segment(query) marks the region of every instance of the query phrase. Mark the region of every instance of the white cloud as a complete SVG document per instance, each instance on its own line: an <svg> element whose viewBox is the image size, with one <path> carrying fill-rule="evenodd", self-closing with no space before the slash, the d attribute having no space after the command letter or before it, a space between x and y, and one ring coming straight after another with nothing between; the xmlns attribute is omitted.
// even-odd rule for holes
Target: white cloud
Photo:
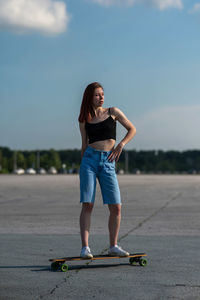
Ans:
<svg viewBox="0 0 200 300"><path fill-rule="evenodd" d="M193 8L188 12L190 13L200 13L200 3L195 3L197 4L194 4Z"/></svg>
<svg viewBox="0 0 200 300"><path fill-rule="evenodd" d="M7 30L13 32L18 33L39 32L43 34L52 35L58 34L64 32L67 28L68 23L70 18L67 12L65 3L61 1L45 0L0 0L0 30Z"/></svg>
<svg viewBox="0 0 200 300"><path fill-rule="evenodd" d="M172 8L181 9L183 8L183 5L182 0L89 0L91 1L99 4L104 6L119 5L123 5L132 6L138 4L142 4L155 7L160 10L164 10L168 8Z"/></svg>
<svg viewBox="0 0 200 300"><path fill-rule="evenodd" d="M154 110L145 114L141 117L137 119L132 120L136 127L137 133L133 143L131 141L131 148L135 147L138 149L161 149L166 150L173 149L178 150L195 149L200 148L199 127L200 129L200 106L177 106L175 107L167 107Z"/></svg>
<svg viewBox="0 0 200 300"><path fill-rule="evenodd" d="M182 9L183 7L183 5L182 0L151 0L152 4L153 5L159 9L162 10L169 8L173 8ZM143 0L146 4L150 1L147 0L147 1ZM139 3L139 0L138 1Z"/></svg>
<svg viewBox="0 0 200 300"><path fill-rule="evenodd" d="M92 0L90 1L104 6L119 5L130 5L130 6L135 4L135 0Z"/></svg>

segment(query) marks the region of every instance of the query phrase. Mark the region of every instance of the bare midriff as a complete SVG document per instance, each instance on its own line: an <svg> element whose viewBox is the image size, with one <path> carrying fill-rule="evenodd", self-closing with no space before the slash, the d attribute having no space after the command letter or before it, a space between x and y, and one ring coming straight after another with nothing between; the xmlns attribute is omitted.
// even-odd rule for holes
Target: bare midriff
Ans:
<svg viewBox="0 0 200 300"><path fill-rule="evenodd" d="M97 150L104 151L109 151L113 150L114 146L116 141L113 139L107 139L109 140L98 141L87 145Z"/></svg>

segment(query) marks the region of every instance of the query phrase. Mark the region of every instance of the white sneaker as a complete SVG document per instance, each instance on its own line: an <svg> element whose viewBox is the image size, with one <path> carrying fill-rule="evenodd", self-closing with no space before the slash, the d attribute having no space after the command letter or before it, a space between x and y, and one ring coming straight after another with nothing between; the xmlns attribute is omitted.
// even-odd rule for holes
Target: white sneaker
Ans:
<svg viewBox="0 0 200 300"><path fill-rule="evenodd" d="M112 256L122 256L120 257L125 256L129 256L129 253L121 248L121 247L117 245L111 248L110 249L108 252L109 255Z"/></svg>
<svg viewBox="0 0 200 300"><path fill-rule="evenodd" d="M83 247L81 251L80 256L82 258L93 258L93 256L89 247Z"/></svg>

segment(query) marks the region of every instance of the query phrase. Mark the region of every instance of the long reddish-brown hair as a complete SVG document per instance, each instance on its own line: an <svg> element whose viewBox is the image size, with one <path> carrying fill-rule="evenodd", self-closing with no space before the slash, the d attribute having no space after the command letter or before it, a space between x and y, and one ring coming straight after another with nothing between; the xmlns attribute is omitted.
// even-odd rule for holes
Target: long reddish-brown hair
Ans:
<svg viewBox="0 0 200 300"><path fill-rule="evenodd" d="M83 95L81 107L79 116L78 121L82 123L85 122L89 122L93 117L95 115L92 103L94 92L96 88L103 88L101 84L97 82L92 82L94 83L89 84L86 88Z"/></svg>

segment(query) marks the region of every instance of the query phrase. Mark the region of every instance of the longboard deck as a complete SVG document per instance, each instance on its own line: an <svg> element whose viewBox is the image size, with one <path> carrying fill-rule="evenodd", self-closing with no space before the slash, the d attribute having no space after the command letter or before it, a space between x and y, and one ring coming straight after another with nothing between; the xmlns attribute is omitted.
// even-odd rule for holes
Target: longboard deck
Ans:
<svg viewBox="0 0 200 300"><path fill-rule="evenodd" d="M132 265L134 265L139 262L140 266L145 267L147 264L147 259L144 257L148 255L145 253L133 253L127 256L111 256L107 254L101 255L95 255L91 258L83 258L79 256L68 257L58 258L52 258L48 260L51 261L51 270L54 271L61 270L59 271L66 272L69 268L69 266L64 262L69 261L73 261L88 260L92 261L93 260L104 259L129 258L129 263Z"/></svg>
<svg viewBox="0 0 200 300"><path fill-rule="evenodd" d="M129 258L133 257L134 258L138 258L147 256L147 254L145 253L135 253L127 256L118 256L102 255L94 255L93 258L89 258L75 257L69 257L57 258L49 259L50 262L59 262L72 261L89 260L107 259L124 258Z"/></svg>
<svg viewBox="0 0 200 300"><path fill-rule="evenodd" d="M115 259L120 258L118 259L125 258L129 258L129 263L132 265L136 265L134 264L138 263L143 267L147 265L147 260L145 257L148 255L145 253L133 253L135 254L131 254L128 256L120 256L100 255L95 255L91 258L73 257L69 257L57 258L49 259L50 262L52 262L51 265L51 270L54 271L61 270L62 272L66 272L69 268L69 266L64 262L69 261L76 261L87 260L91 261L94 260L111 259Z"/></svg>

